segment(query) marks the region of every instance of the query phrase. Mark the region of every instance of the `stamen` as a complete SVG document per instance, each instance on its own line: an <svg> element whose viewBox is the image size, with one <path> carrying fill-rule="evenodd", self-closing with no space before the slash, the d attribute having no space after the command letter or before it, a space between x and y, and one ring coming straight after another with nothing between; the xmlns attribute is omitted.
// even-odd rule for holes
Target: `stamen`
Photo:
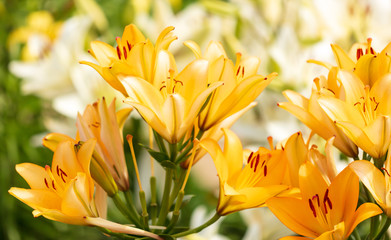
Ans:
<svg viewBox="0 0 391 240"><path fill-rule="evenodd" d="M242 70L242 79L244 76L245 70L243 65Z"/></svg>
<svg viewBox="0 0 391 240"><path fill-rule="evenodd" d="M253 155L253 152L251 152L247 160L247 165L249 163Z"/></svg>
<svg viewBox="0 0 391 240"><path fill-rule="evenodd" d="M258 154L255 161L257 161L255 163L254 172L256 172L257 167L259 163L259 158L260 160L259 155L260 154Z"/></svg>
<svg viewBox="0 0 391 240"><path fill-rule="evenodd" d="M314 206L311 200L312 199L308 199L310 208L312 211L315 218L317 217L316 211Z"/></svg>
<svg viewBox="0 0 391 240"><path fill-rule="evenodd" d="M326 202L329 207L331 211L332 207L332 203L329 197L328 198L329 189L327 189L325 193L325 194L323 202L325 210L326 215L328 212L326 204Z"/></svg>
<svg viewBox="0 0 391 240"><path fill-rule="evenodd" d="M364 49L361 48L357 49L356 57L358 61L360 57L363 56L363 50Z"/></svg>
<svg viewBox="0 0 391 240"><path fill-rule="evenodd" d="M140 190L140 191L144 191L143 190L141 183L140 177L138 169L138 167L135 155L132 141L133 137L132 135L128 134L126 137L129 145L130 147L132 157L137 179Z"/></svg>
<svg viewBox="0 0 391 240"><path fill-rule="evenodd" d="M241 66L239 66L236 73L236 76L238 76L241 68Z"/></svg>
<svg viewBox="0 0 391 240"><path fill-rule="evenodd" d="M382 171L383 169L385 173L390 177L391 177L389 173L386 168L381 168Z"/></svg>
<svg viewBox="0 0 391 240"><path fill-rule="evenodd" d="M267 165L265 165L264 168L264 175L266 178L267 172Z"/></svg>
<svg viewBox="0 0 391 240"><path fill-rule="evenodd" d="M166 88L166 86L162 86L159 90L160 91L165 88Z"/></svg>
<svg viewBox="0 0 391 240"><path fill-rule="evenodd" d="M121 53L119 47L118 46L116 47L118 58L119 56L119 60L121 60Z"/></svg>
<svg viewBox="0 0 391 240"><path fill-rule="evenodd" d="M131 45L127 40L127 44L129 52L130 52L132 47Z"/></svg>
<svg viewBox="0 0 391 240"><path fill-rule="evenodd" d="M54 190L56 190L55 183L54 185L54 180L52 180L52 186Z"/></svg>
<svg viewBox="0 0 391 240"><path fill-rule="evenodd" d="M127 59L127 52L125 46L123 46L123 50L124 58Z"/></svg>
<svg viewBox="0 0 391 240"><path fill-rule="evenodd" d="M49 186L46 178L44 178L44 182L47 188L49 188Z"/></svg>
<svg viewBox="0 0 391 240"><path fill-rule="evenodd" d="M318 207L320 207L319 196L318 194L317 194L313 196L312 199L312 200L316 199L318 204Z"/></svg>
<svg viewBox="0 0 391 240"><path fill-rule="evenodd" d="M273 139L270 135L267 139L271 150L275 149L274 148L273 143Z"/></svg>

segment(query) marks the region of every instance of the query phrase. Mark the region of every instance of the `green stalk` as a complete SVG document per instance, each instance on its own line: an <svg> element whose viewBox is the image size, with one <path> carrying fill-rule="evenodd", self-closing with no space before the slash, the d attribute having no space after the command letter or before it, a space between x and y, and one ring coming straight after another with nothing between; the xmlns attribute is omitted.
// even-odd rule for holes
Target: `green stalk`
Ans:
<svg viewBox="0 0 391 240"><path fill-rule="evenodd" d="M140 202L142 207L142 211L141 222L143 223L144 227L144 229L149 230L149 223L148 225L149 218L149 214L148 216L146 201L145 192L141 190L140 192L139 190Z"/></svg>
<svg viewBox="0 0 391 240"><path fill-rule="evenodd" d="M386 232L391 224L391 218L386 216L387 215L382 216L387 219L383 225L380 229L380 231L378 232L374 238L374 240L380 240Z"/></svg>
<svg viewBox="0 0 391 240"><path fill-rule="evenodd" d="M193 229L188 230L183 232L172 235L172 237L176 238L186 236L190 234L197 233L204 229L205 228L216 222L221 216L216 212L214 216L206 222L198 227Z"/></svg>
<svg viewBox="0 0 391 240"><path fill-rule="evenodd" d="M130 211L131 211L134 216L139 216L139 214L136 208L135 209L135 204L134 204L130 189L128 189L128 190L124 192L126 202Z"/></svg>
<svg viewBox="0 0 391 240"><path fill-rule="evenodd" d="M361 238L358 231L357 232L357 228L354 229L352 234L353 234L355 240L361 240Z"/></svg>
<svg viewBox="0 0 391 240"><path fill-rule="evenodd" d="M121 199L118 194L114 194L116 195L112 196L113 201L118 209L119 209L121 213L131 221L131 223L135 224L135 226L141 229L142 229L142 226L139 221L138 217L131 212L126 206Z"/></svg>
<svg viewBox="0 0 391 240"><path fill-rule="evenodd" d="M153 131L154 137L158 146L158 147L161 153L162 152L167 154L167 151L163 141L160 135L154 130Z"/></svg>
<svg viewBox="0 0 391 240"><path fill-rule="evenodd" d="M171 220L165 231L167 233L169 233L176 224L179 218L181 205L182 205L182 201L184 196L184 192L185 191L181 190L178 195L178 196L173 213Z"/></svg>
<svg viewBox="0 0 391 240"><path fill-rule="evenodd" d="M160 209L157 225L159 225L163 226L165 222L167 214L168 214L170 206L169 203L169 199L171 190L172 182L173 169L167 168L164 169L166 170L165 181L164 190L161 204Z"/></svg>
<svg viewBox="0 0 391 240"><path fill-rule="evenodd" d="M157 220L157 203L156 186L156 178L155 176L151 176L150 180L151 192L151 201L150 206L151 210L150 211L151 213L152 225L155 225Z"/></svg>
<svg viewBox="0 0 391 240"><path fill-rule="evenodd" d="M172 205L176 197L177 197L180 190L182 186L184 179L186 175L186 170L181 168L180 169L180 174L178 178L176 180L172 191L170 196L169 203L170 207Z"/></svg>

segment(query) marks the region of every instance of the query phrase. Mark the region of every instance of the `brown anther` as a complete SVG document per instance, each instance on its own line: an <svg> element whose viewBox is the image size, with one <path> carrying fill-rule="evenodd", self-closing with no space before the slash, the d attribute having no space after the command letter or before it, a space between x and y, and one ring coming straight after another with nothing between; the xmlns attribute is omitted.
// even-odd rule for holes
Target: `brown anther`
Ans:
<svg viewBox="0 0 391 240"><path fill-rule="evenodd" d="M131 45L127 40L127 42L128 50L131 51L132 46Z"/></svg>
<svg viewBox="0 0 391 240"><path fill-rule="evenodd" d="M258 166L260 158L259 159L259 154L258 154L255 160L255 164L254 171L255 173Z"/></svg>
<svg viewBox="0 0 391 240"><path fill-rule="evenodd" d="M52 186L55 191L56 189L53 179L52 181Z"/></svg>
<svg viewBox="0 0 391 240"><path fill-rule="evenodd" d="M265 77L264 80L267 80L269 78Z"/></svg>
<svg viewBox="0 0 391 240"><path fill-rule="evenodd" d="M162 86L159 90L160 91L164 88L166 88L166 86Z"/></svg>
<svg viewBox="0 0 391 240"><path fill-rule="evenodd" d="M312 199L312 200L316 199L317 200L318 208L320 206L319 197L319 195L317 194L313 196Z"/></svg>
<svg viewBox="0 0 391 240"><path fill-rule="evenodd" d="M356 53L356 57L358 61L359 59L363 54L363 49L362 48L358 48Z"/></svg>
<svg viewBox="0 0 391 240"><path fill-rule="evenodd" d="M118 58L119 56L119 60L121 60L121 53L119 47L118 46L116 47Z"/></svg>
<svg viewBox="0 0 391 240"><path fill-rule="evenodd" d="M328 90L334 94L335 96L335 92L331 89L330 88L326 89Z"/></svg>
<svg viewBox="0 0 391 240"><path fill-rule="evenodd" d="M47 188L49 188L49 186L46 178L44 178L44 182Z"/></svg>
<svg viewBox="0 0 391 240"><path fill-rule="evenodd" d="M315 218L317 217L316 211L314 206L311 200L312 199L308 199L310 208L312 211Z"/></svg>
<svg viewBox="0 0 391 240"><path fill-rule="evenodd" d="M125 46L123 46L123 50L124 58L127 59L127 52Z"/></svg>
<svg viewBox="0 0 391 240"><path fill-rule="evenodd" d="M267 172L267 165L265 165L264 168L264 175L266 178Z"/></svg>
<svg viewBox="0 0 391 240"><path fill-rule="evenodd" d="M358 104L362 104L359 102L357 102L353 105L356 106Z"/></svg>
<svg viewBox="0 0 391 240"><path fill-rule="evenodd" d="M247 165L249 163L253 155L253 152L251 152L247 160Z"/></svg>
<svg viewBox="0 0 391 240"><path fill-rule="evenodd" d="M243 65L242 70L242 79L244 76L245 70Z"/></svg>
<svg viewBox="0 0 391 240"><path fill-rule="evenodd" d="M263 161L261 166L262 168L265 164L265 161Z"/></svg>
<svg viewBox="0 0 391 240"><path fill-rule="evenodd" d="M96 122L90 125L94 127L97 128L101 125L100 124L99 122Z"/></svg>
<svg viewBox="0 0 391 240"><path fill-rule="evenodd" d="M236 76L238 76L241 68L241 66L239 66L236 73Z"/></svg>
<svg viewBox="0 0 391 240"><path fill-rule="evenodd" d="M391 176L387 170L388 169L382 168L381 169L382 171L383 169L385 173L390 177L391 177Z"/></svg>
<svg viewBox="0 0 391 240"><path fill-rule="evenodd" d="M327 202L327 206L328 204L330 211L332 208L332 203L329 197L328 198L329 189L327 189L325 193L325 195L323 201L325 211L326 215L328 212L326 204Z"/></svg>
<svg viewBox="0 0 391 240"><path fill-rule="evenodd" d="M375 55L375 53L374 49L371 47L370 50L371 54ZM375 56L375 57L376 57L377 56Z"/></svg>

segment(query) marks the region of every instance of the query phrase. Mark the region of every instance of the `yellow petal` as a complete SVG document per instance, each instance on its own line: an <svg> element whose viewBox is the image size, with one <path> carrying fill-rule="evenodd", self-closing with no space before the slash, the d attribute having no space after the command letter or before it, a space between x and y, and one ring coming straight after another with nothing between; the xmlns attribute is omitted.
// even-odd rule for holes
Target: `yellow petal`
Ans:
<svg viewBox="0 0 391 240"><path fill-rule="evenodd" d="M78 142L76 141L70 137L64 134L56 133L50 133L44 137L42 141L43 145L48 148L52 151L54 152L56 149L59 143L65 141L73 141L74 145L75 144Z"/></svg>
<svg viewBox="0 0 391 240"><path fill-rule="evenodd" d="M339 67L343 69L351 70L355 67L355 63L353 61L348 55L342 48L335 44L331 44L332 49L336 60Z"/></svg>
<svg viewBox="0 0 391 240"><path fill-rule="evenodd" d="M186 47L190 48L196 57L198 59L202 58L202 53L200 48L198 44L193 41L189 40L187 41L185 41L184 44Z"/></svg>
<svg viewBox="0 0 391 240"><path fill-rule="evenodd" d="M312 199L312 197L319 193L324 193L328 187L327 182L326 182L318 168L317 168L310 162L306 162L300 167L299 172L299 183L303 199Z"/></svg>
<svg viewBox="0 0 391 240"><path fill-rule="evenodd" d="M145 40L145 37L137 27L137 26L133 24L130 24L125 27L121 40L121 42L123 46L127 46L128 42L131 46L133 46L137 43L146 41Z"/></svg>
<svg viewBox="0 0 391 240"><path fill-rule="evenodd" d="M380 214L383 212L376 204L370 203L365 203L361 205L360 206L355 213L353 218L353 222L350 222L349 225L346 230L346 236L349 236L357 225L363 221L369 218Z"/></svg>
<svg viewBox="0 0 391 240"><path fill-rule="evenodd" d="M385 178L382 172L374 166L371 162L365 160L353 161L349 166L356 174L371 193L377 203L384 208L386 201L386 185Z"/></svg>
<svg viewBox="0 0 391 240"><path fill-rule="evenodd" d="M89 185L87 176L83 173L78 173L77 177L71 180L64 191L61 206L61 211L65 214L71 216L94 216L92 212L89 208L90 204L88 193L90 189L88 189Z"/></svg>
<svg viewBox="0 0 391 240"><path fill-rule="evenodd" d="M48 190L48 189L44 181L45 178L50 180L50 178L45 169L45 168L42 167L32 163L22 163L16 165L16 170L26 181L29 185L31 189L35 189Z"/></svg>
<svg viewBox="0 0 391 240"><path fill-rule="evenodd" d="M276 217L286 226L293 231L301 235L310 237L315 238L320 235L323 231L319 226L312 212L308 206L308 202L305 202L299 199L283 197L279 198L275 197L277 198L272 198L266 201L266 204Z"/></svg>
<svg viewBox="0 0 391 240"><path fill-rule="evenodd" d="M96 59L102 67L110 67L113 62L113 61L118 59L117 53L113 47L106 43L99 41L92 41L91 44L91 48L93 52Z"/></svg>
<svg viewBox="0 0 391 240"><path fill-rule="evenodd" d="M24 189L20 188L12 187L8 192L13 196L34 209L39 209L43 210L48 209L60 209L61 198L55 193L51 191L34 189Z"/></svg>
<svg viewBox="0 0 391 240"><path fill-rule="evenodd" d="M284 148L284 152L286 155L288 161L289 167L289 173L291 184L292 186L297 187L299 186L299 179L298 175L300 167L307 158L307 155L308 151L307 146L306 146L301 132L296 133L298 134L293 134L287 141Z"/></svg>
<svg viewBox="0 0 391 240"><path fill-rule="evenodd" d="M65 214L58 210L57 210L47 209L49 210L40 211L36 210L33 212L34 216L34 217L43 216L48 219L55 221L57 221L68 224L79 225L88 225L88 223L86 223L84 216L70 216Z"/></svg>

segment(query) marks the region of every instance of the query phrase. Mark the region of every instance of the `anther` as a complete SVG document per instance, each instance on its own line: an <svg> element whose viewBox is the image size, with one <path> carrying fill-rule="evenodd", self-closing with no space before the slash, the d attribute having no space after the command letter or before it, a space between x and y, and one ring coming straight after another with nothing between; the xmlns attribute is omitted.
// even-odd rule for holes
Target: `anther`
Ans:
<svg viewBox="0 0 391 240"><path fill-rule="evenodd" d="M44 178L44 182L47 188L49 188L49 186L47 182L47 180L48 179Z"/></svg>
<svg viewBox="0 0 391 240"><path fill-rule="evenodd" d="M119 60L121 60L121 53L119 47L118 46L116 47L118 58L119 56Z"/></svg>
<svg viewBox="0 0 391 240"><path fill-rule="evenodd" d="M56 189L53 179L52 181L52 186L55 191Z"/></svg>
<svg viewBox="0 0 391 240"><path fill-rule="evenodd" d="M236 73L236 76L238 76L241 68L241 66L239 66Z"/></svg>
<svg viewBox="0 0 391 240"><path fill-rule="evenodd" d="M363 54L363 50L364 49L361 48L357 49L356 57L358 61L359 59Z"/></svg>
<svg viewBox="0 0 391 240"><path fill-rule="evenodd" d="M308 199L310 208L312 211L315 218L317 217L316 211L314 206L311 200L312 199Z"/></svg>
<svg viewBox="0 0 391 240"><path fill-rule="evenodd" d="M249 163L253 155L253 152L251 152L247 160L247 165Z"/></svg>
<svg viewBox="0 0 391 240"><path fill-rule="evenodd" d="M267 172L267 165L265 165L264 168L264 175L266 178Z"/></svg>
<svg viewBox="0 0 391 240"><path fill-rule="evenodd" d="M391 177L388 171L386 170L388 169L382 168L381 169L382 171L383 169L385 173L390 177Z"/></svg>
<svg viewBox="0 0 391 240"><path fill-rule="evenodd" d="M326 215L328 212L326 204L326 202L329 207L331 211L332 207L332 203L329 197L328 198L329 189L327 189L325 193L325 195L323 201L324 206Z"/></svg>
<svg viewBox="0 0 391 240"><path fill-rule="evenodd" d="M123 50L124 58L127 59L127 52L125 46L123 46Z"/></svg>
<svg viewBox="0 0 391 240"><path fill-rule="evenodd" d="M245 70L243 65L242 70L242 79L244 76Z"/></svg>
<svg viewBox="0 0 391 240"><path fill-rule="evenodd" d="M259 155L259 153L256 158L255 163L254 172L256 172L257 167L259 163L259 158L260 160Z"/></svg>
<svg viewBox="0 0 391 240"><path fill-rule="evenodd" d="M131 51L131 47L132 48L130 43L127 41L128 50Z"/></svg>

